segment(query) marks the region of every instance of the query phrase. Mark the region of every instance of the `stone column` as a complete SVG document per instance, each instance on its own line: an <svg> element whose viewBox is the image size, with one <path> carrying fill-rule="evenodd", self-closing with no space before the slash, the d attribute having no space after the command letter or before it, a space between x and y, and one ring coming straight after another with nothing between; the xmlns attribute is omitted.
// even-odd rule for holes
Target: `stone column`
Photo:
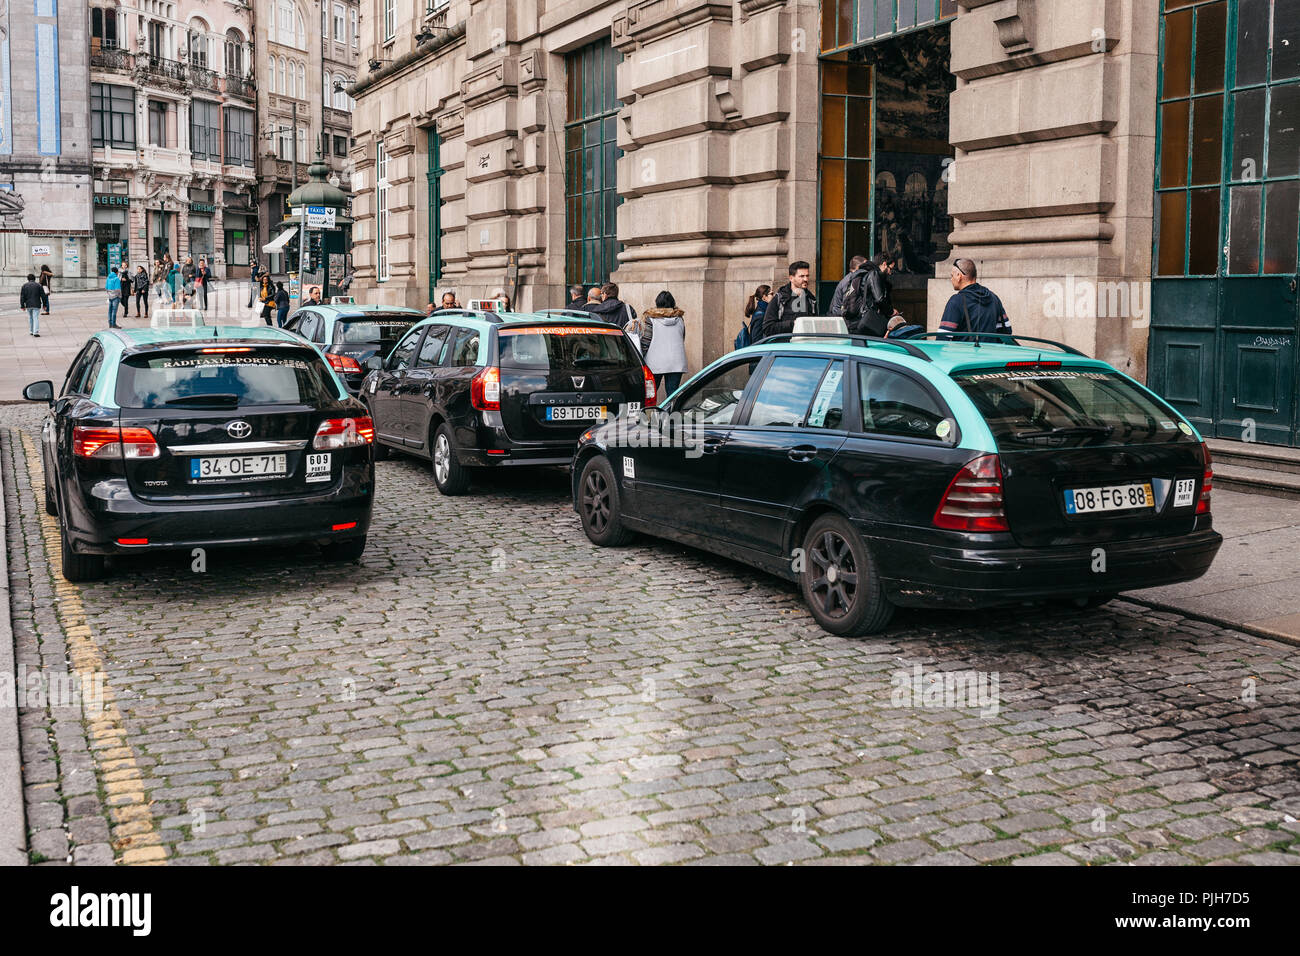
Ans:
<svg viewBox="0 0 1300 956"><path fill-rule="evenodd" d="M1144 376L1151 257L1158 10L1155 0L1073 0L1069 4L1027 0L967 0L952 27L952 70L958 79L950 114L951 139L957 153L949 194L953 255L975 259L981 280L1001 297L1017 332L1061 340L1139 377ZM934 328L951 291L948 262L938 266L929 291L929 323Z"/></svg>

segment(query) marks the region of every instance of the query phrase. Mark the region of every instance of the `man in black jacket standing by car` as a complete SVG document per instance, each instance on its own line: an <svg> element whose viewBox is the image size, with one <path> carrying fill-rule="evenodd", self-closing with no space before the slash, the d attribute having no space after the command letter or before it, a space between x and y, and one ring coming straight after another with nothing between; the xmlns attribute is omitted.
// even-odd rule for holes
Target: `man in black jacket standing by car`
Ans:
<svg viewBox="0 0 1300 956"><path fill-rule="evenodd" d="M886 335L889 319L897 313L892 304L892 289L888 279L896 265L896 258L888 252L879 252L872 262L856 256L850 263L851 269L837 287L829 315L841 315L845 320L848 331L854 334L881 337Z"/></svg>
<svg viewBox="0 0 1300 956"><path fill-rule="evenodd" d="M1004 307L997 295L977 282L977 271L975 262L968 258L958 258L953 262L950 278L955 293L946 304L941 320L940 327L943 331L1012 334L1012 328Z"/></svg>
<svg viewBox="0 0 1300 956"><path fill-rule="evenodd" d="M796 261L789 264L789 282L778 289L764 316L763 331L764 336L793 332L795 321L801 315L814 316L818 314L816 300L810 288L810 264L805 261Z"/></svg>

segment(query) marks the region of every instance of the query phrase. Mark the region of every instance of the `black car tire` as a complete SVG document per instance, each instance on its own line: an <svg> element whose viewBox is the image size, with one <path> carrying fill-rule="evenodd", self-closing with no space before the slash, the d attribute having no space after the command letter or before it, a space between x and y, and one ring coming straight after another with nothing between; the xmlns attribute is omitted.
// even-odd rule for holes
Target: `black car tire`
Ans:
<svg viewBox="0 0 1300 956"><path fill-rule="evenodd" d="M590 541L601 547L619 547L628 544L636 535L623 524L620 498L616 479L608 459L602 455L595 455L585 463L577 486L578 508L583 529Z"/></svg>
<svg viewBox="0 0 1300 956"><path fill-rule="evenodd" d="M828 632L845 637L855 637L878 632L886 626L893 615L894 607L887 599L874 562L862 538L846 519L838 515L825 515L814 522L805 536L803 544L803 567L800 580L803 597L817 623Z"/></svg>
<svg viewBox="0 0 1300 956"><path fill-rule="evenodd" d="M462 495L468 490L470 482L470 471L459 463L452 430L448 424L442 423L435 433L431 450L431 461L435 483L442 495L453 496Z"/></svg>
<svg viewBox="0 0 1300 956"><path fill-rule="evenodd" d="M367 538L363 536L342 541L328 543L322 546L322 558L328 562L349 562L359 560L367 545Z"/></svg>
<svg viewBox="0 0 1300 956"><path fill-rule="evenodd" d="M48 477L43 480L44 490L44 507L47 515L54 517L58 516L58 511L56 501L52 492Z"/></svg>
<svg viewBox="0 0 1300 956"><path fill-rule="evenodd" d="M96 580L103 577L105 572L105 556L78 554L71 549L66 533L60 529L62 575L67 581L76 583Z"/></svg>

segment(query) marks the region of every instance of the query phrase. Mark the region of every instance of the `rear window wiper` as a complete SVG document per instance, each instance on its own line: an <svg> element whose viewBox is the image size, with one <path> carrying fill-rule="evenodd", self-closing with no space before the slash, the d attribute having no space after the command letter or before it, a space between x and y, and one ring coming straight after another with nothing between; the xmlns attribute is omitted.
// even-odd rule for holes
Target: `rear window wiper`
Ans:
<svg viewBox="0 0 1300 956"><path fill-rule="evenodd" d="M240 397L232 393L210 393L199 395L181 397L165 400L164 405L212 404L210 405L237 405Z"/></svg>
<svg viewBox="0 0 1300 956"><path fill-rule="evenodd" d="M1108 437L1115 431L1114 426L1108 425L1077 425L1073 426L1064 426L1040 430L1015 432L1011 436L1018 440L1053 437L1086 436L1093 435L1104 438Z"/></svg>

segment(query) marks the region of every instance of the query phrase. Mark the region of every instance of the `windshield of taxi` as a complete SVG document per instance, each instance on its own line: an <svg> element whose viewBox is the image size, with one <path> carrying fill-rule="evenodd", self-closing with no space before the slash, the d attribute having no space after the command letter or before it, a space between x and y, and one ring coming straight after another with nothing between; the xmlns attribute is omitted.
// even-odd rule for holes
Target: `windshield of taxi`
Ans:
<svg viewBox="0 0 1300 956"><path fill-rule="evenodd" d="M1092 368L1027 367L994 369L953 374L954 381L963 389L988 424L1000 448L1071 447L1164 443L1194 440L1192 430L1171 408L1136 387L1118 373Z"/></svg>

